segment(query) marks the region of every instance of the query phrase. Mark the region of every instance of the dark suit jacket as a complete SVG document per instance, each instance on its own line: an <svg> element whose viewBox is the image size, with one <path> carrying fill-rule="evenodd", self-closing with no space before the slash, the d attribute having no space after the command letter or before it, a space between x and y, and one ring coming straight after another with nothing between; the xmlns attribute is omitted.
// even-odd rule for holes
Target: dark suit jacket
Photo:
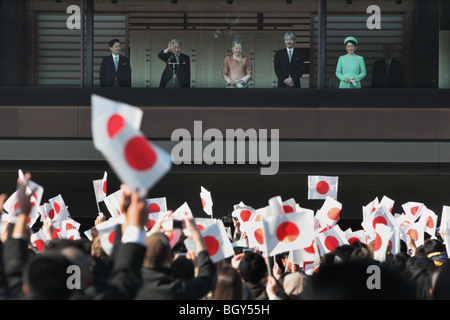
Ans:
<svg viewBox="0 0 450 320"><path fill-rule="evenodd" d="M180 60L179 65L175 65L175 72L178 79L182 88L189 88L191 79L190 76L190 60L189 56L182 53L180 53ZM160 87L165 87L167 83L171 80L173 76L173 72L172 65L167 64L168 61L172 62L176 62L176 60L173 53L169 52L165 53L162 51L157 55L162 61L166 62L166 66L162 74L160 83Z"/></svg>
<svg viewBox="0 0 450 320"><path fill-rule="evenodd" d="M118 70L116 72L113 60L112 55L110 55L103 58L100 68L100 87L112 87L115 79L117 78L120 87L131 87L131 68L129 60L127 57L120 55L119 58Z"/></svg>
<svg viewBox="0 0 450 320"><path fill-rule="evenodd" d="M300 78L302 77L304 70L304 55L300 49L294 49L291 62L290 64L288 54L286 48L279 50L275 53L274 62L274 68L276 75L278 79L278 88L285 88L286 86L283 81L290 76L293 79L295 88L300 88Z"/></svg>
<svg viewBox="0 0 450 320"><path fill-rule="evenodd" d="M135 299L138 300L197 300L205 296L212 288L215 275L215 268L206 250L198 253L197 261L198 267L198 272L196 277L192 279L177 279L170 276L170 269L166 267L149 268L144 266L142 269L142 278L143 284L137 293Z"/></svg>
<svg viewBox="0 0 450 320"><path fill-rule="evenodd" d="M399 60L392 59L391 62L388 76L386 76L386 65L385 60L386 59L382 58L374 62L372 81L372 88L399 88L403 87L403 79L402 64Z"/></svg>

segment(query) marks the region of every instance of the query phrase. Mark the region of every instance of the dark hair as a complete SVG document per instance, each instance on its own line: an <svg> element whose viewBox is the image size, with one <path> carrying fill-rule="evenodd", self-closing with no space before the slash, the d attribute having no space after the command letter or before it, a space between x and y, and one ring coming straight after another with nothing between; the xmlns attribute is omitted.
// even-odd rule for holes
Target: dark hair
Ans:
<svg viewBox="0 0 450 320"><path fill-rule="evenodd" d="M73 292L67 287L67 280L69 276L67 270L71 263L64 255L54 250L51 250L44 253L34 255L27 263L24 270L24 284L27 285L31 299L48 300L67 300Z"/></svg>
<svg viewBox="0 0 450 320"><path fill-rule="evenodd" d="M193 261L183 256L178 256L176 259L171 262L171 267L170 265L171 272L171 276L177 279L193 279L195 276L195 267Z"/></svg>
<svg viewBox="0 0 450 320"><path fill-rule="evenodd" d="M352 43L356 48L357 45L355 41L351 40L347 41L346 41L344 45L346 46L348 42L349 44L349 42Z"/></svg>
<svg viewBox="0 0 450 320"><path fill-rule="evenodd" d="M163 265L168 258L171 253L171 249L168 237L163 233L155 233L147 237L146 242L146 253L144 259L144 266L151 267L158 267Z"/></svg>
<svg viewBox="0 0 450 320"><path fill-rule="evenodd" d="M436 239L427 239L423 244L423 248L426 255L436 252L442 252L446 251L445 246L442 242Z"/></svg>
<svg viewBox="0 0 450 320"><path fill-rule="evenodd" d="M113 47L116 42L117 42L121 43L119 39L113 39L109 41L109 46L110 48Z"/></svg>
<svg viewBox="0 0 450 320"><path fill-rule="evenodd" d="M242 281L238 273L234 268L229 265L223 264L217 271L215 286L213 293L212 300L241 300L243 296L242 293L243 286Z"/></svg>
<svg viewBox="0 0 450 320"><path fill-rule="evenodd" d="M244 256L239 264L239 271L242 278L245 282L256 283L260 282L265 276L267 272L267 266L265 261L261 254L253 252L247 252Z"/></svg>

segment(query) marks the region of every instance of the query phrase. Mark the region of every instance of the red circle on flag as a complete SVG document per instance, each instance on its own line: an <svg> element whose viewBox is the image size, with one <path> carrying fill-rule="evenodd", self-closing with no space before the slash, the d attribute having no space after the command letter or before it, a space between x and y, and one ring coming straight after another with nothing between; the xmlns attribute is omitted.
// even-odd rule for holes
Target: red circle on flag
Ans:
<svg viewBox="0 0 450 320"><path fill-rule="evenodd" d="M328 193L329 189L329 184L325 181L321 181L317 183L316 188L317 192L322 195Z"/></svg>
<svg viewBox="0 0 450 320"><path fill-rule="evenodd" d="M201 231L204 229L203 225L199 224L196 225L200 232Z"/></svg>
<svg viewBox="0 0 450 320"><path fill-rule="evenodd" d="M348 241L350 245L356 242L360 242L360 239L356 237L352 237L348 239Z"/></svg>
<svg viewBox="0 0 450 320"><path fill-rule="evenodd" d="M373 223L372 224L374 229L376 228L376 224L382 224L387 226L387 221L385 217L382 216L378 216L373 219Z"/></svg>
<svg viewBox="0 0 450 320"><path fill-rule="evenodd" d="M39 239L38 239L34 241L33 244L40 253L44 248L45 246L45 242L43 240Z"/></svg>
<svg viewBox="0 0 450 320"><path fill-rule="evenodd" d="M57 239L58 237L58 233L61 231L57 228L54 228L52 235L52 238Z"/></svg>
<svg viewBox="0 0 450 320"><path fill-rule="evenodd" d="M149 213L153 213L160 212L161 210L158 204L154 203L150 203L148 207L148 211Z"/></svg>
<svg viewBox="0 0 450 320"><path fill-rule="evenodd" d="M155 163L157 159L157 154L151 146L148 141L144 136L136 136L128 141L124 149L125 158L127 162L133 169L141 171L147 170L151 168Z"/></svg>
<svg viewBox="0 0 450 320"><path fill-rule="evenodd" d="M381 247L382 243L382 239L380 235L377 232L376 235L374 242L374 251L378 251Z"/></svg>
<svg viewBox="0 0 450 320"><path fill-rule="evenodd" d="M202 197L201 200L202 208L205 208L205 201Z"/></svg>
<svg viewBox="0 0 450 320"><path fill-rule="evenodd" d="M109 234L108 239L109 243L113 244L114 243L115 235L115 230L114 230Z"/></svg>
<svg viewBox="0 0 450 320"><path fill-rule="evenodd" d="M332 251L339 246L339 240L335 237L331 235L325 238L324 243L325 247L329 250Z"/></svg>
<svg viewBox="0 0 450 320"><path fill-rule="evenodd" d="M428 216L426 219L426 227L431 228L435 227L434 226L434 219L433 221L432 217Z"/></svg>
<svg viewBox="0 0 450 320"><path fill-rule="evenodd" d="M341 209L340 209L336 207L335 207L331 209L330 209L327 214L328 218L332 220L337 220L339 216Z"/></svg>
<svg viewBox="0 0 450 320"><path fill-rule="evenodd" d="M262 245L264 242L263 230L260 228L259 228L254 231L254 235L257 242Z"/></svg>
<svg viewBox="0 0 450 320"><path fill-rule="evenodd" d="M208 253L211 258L213 256L218 252L219 248L219 243L217 239L215 237L211 236L205 236L204 239L205 244L207 248Z"/></svg>
<svg viewBox="0 0 450 320"><path fill-rule="evenodd" d="M151 229L154 225L155 224L155 220L151 219L148 219L148 220L146 225L147 229Z"/></svg>
<svg viewBox="0 0 450 320"><path fill-rule="evenodd" d="M295 241L298 237L300 232L296 224L295 224L291 222L282 222L278 227L276 231L276 235L279 241L282 242L289 243Z"/></svg>
<svg viewBox="0 0 450 320"><path fill-rule="evenodd" d="M416 215L419 209L419 206L415 206L410 209L411 214Z"/></svg>
<svg viewBox="0 0 450 320"><path fill-rule="evenodd" d="M286 205L282 207L284 208L283 209L285 213L290 213L294 212L294 210L291 206Z"/></svg>
<svg viewBox="0 0 450 320"><path fill-rule="evenodd" d="M53 204L53 206L57 214L59 214L60 210L61 209L59 204L56 202Z"/></svg>
<svg viewBox="0 0 450 320"><path fill-rule="evenodd" d="M48 213L49 218L52 219L54 218L54 209L51 209Z"/></svg>
<svg viewBox="0 0 450 320"><path fill-rule="evenodd" d="M74 229L74 227L71 223L67 223L66 226L66 230Z"/></svg>
<svg viewBox="0 0 450 320"><path fill-rule="evenodd" d="M102 190L105 195L107 192L107 184L105 180L103 183Z"/></svg>
<svg viewBox="0 0 450 320"><path fill-rule="evenodd" d="M252 214L251 211L247 210L242 210L240 213L241 220L245 222L247 222L250 218Z"/></svg>
<svg viewBox="0 0 450 320"><path fill-rule="evenodd" d="M407 234L412 240L417 241L418 239L418 231L415 229L409 229L407 232Z"/></svg>
<svg viewBox="0 0 450 320"><path fill-rule="evenodd" d="M315 252L314 243L314 239L312 243L309 247L304 248L304 250L308 253L313 254Z"/></svg>
<svg viewBox="0 0 450 320"><path fill-rule="evenodd" d="M124 118L121 115L117 114L113 114L109 119L107 123L107 131L108 135L111 139L115 137L124 127L125 126L125 122Z"/></svg>

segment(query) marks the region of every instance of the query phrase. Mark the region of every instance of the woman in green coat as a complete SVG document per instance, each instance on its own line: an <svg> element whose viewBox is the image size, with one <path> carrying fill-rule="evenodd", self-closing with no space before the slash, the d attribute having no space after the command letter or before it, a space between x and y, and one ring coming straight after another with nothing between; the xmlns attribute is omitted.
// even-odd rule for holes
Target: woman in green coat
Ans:
<svg viewBox="0 0 450 320"><path fill-rule="evenodd" d="M363 57L355 54L358 44L358 40L354 37L350 36L345 39L344 43L347 53L348 54L340 56L337 64L336 71L336 75L340 81L339 88L361 88L361 84L360 82L366 75L366 69L364 59Z"/></svg>

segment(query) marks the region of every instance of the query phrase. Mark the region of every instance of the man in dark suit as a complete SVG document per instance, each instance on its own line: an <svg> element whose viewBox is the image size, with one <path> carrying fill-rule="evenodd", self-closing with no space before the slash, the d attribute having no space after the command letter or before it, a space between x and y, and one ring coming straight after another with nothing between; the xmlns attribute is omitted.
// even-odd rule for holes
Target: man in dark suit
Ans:
<svg viewBox="0 0 450 320"><path fill-rule="evenodd" d="M287 32L284 37L286 48L279 50L275 53L274 60L274 68L276 75L278 79L278 88L301 88L300 81L304 71L304 58L303 54L300 49L295 49L296 37L295 33L291 32Z"/></svg>
<svg viewBox="0 0 450 320"><path fill-rule="evenodd" d="M103 58L100 68L100 87L131 87L131 68L130 63L128 58L122 55L120 55L121 45L120 41L118 39L114 39L109 42L109 48L112 54Z"/></svg>
<svg viewBox="0 0 450 320"><path fill-rule="evenodd" d="M384 57L374 62L372 81L372 88L403 88L403 76L402 63L398 60L391 58L393 57L394 49L391 44L384 45L382 50Z"/></svg>
<svg viewBox="0 0 450 320"><path fill-rule="evenodd" d="M160 88L189 88L191 79L190 78L190 60L189 56L181 53L182 44L180 40L174 39L169 42L168 47L164 50L158 53L159 58L167 64L162 74L160 84Z"/></svg>

